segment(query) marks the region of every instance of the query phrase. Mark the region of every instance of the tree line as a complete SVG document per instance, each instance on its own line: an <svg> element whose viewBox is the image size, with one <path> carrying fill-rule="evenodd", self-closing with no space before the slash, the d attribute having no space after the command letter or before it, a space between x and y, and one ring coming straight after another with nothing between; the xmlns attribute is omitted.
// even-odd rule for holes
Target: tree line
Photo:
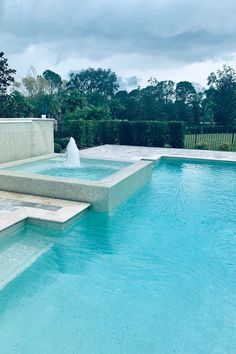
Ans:
<svg viewBox="0 0 236 354"><path fill-rule="evenodd" d="M150 79L147 86L143 88L138 87L130 91L120 90L117 75L109 69L91 68L69 73L69 80L63 80L60 75L50 70L45 70L40 76L32 66L27 75L19 83L14 79L16 71L10 68L3 52L0 52L0 117L40 117L44 115L55 118L62 123L71 120L111 120L149 121L183 121L189 126L209 123L227 126L236 125L236 72L232 67L224 65L222 69L210 74L207 80L207 87L199 90L193 83L186 81L176 83L170 80L159 81L155 78Z"/></svg>

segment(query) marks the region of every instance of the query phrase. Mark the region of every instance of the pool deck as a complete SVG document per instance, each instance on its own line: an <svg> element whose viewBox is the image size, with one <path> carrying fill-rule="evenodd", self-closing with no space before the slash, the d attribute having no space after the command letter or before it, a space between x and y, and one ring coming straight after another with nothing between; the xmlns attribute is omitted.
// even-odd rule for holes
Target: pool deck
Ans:
<svg viewBox="0 0 236 354"><path fill-rule="evenodd" d="M202 150L182 149L164 148L148 147L136 146L114 145L105 145L87 149L81 151L81 157L85 158L100 159L104 159L120 161L130 161L134 162L143 159L156 161L162 157L180 158L195 159L207 160L220 161L225 161L236 162L236 152L228 152L218 151Z"/></svg>
<svg viewBox="0 0 236 354"><path fill-rule="evenodd" d="M68 226L70 221L73 221L89 208L90 204L51 198L47 198L33 195L0 191L0 235L2 236L6 232L12 231L18 227L23 223L27 222L31 224L35 224L61 230Z"/></svg>

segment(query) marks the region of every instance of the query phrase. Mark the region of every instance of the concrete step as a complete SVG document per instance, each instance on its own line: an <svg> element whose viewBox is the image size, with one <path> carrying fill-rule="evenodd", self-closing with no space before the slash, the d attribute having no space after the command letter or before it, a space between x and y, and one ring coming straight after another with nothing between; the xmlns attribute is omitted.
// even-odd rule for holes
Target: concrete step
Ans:
<svg viewBox="0 0 236 354"><path fill-rule="evenodd" d="M23 237L17 241L9 242L9 245L2 248L0 244L0 291L8 284L23 272L35 262L39 257L45 253L52 247L53 243L40 237Z"/></svg>

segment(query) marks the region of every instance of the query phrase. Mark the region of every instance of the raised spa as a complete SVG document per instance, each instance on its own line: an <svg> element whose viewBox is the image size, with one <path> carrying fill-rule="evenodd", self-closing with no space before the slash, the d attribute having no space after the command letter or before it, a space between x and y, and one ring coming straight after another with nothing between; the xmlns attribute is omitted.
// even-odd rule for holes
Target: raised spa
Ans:
<svg viewBox="0 0 236 354"><path fill-rule="evenodd" d="M67 164L67 161L65 156L59 157L43 160L27 163L12 166L6 168L7 170L26 173L30 173L43 175L60 177L69 178L73 178L91 180L100 180L113 174L126 167L130 165L129 162L105 160L89 159L81 159L80 167L73 167Z"/></svg>

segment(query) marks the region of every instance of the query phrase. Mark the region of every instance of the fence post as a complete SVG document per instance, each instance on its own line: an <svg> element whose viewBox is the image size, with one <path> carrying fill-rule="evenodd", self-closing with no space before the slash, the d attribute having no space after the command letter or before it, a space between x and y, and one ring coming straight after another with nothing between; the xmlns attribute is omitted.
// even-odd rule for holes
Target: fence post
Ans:
<svg viewBox="0 0 236 354"><path fill-rule="evenodd" d="M197 131L195 134L195 140L194 144L196 147L197 141Z"/></svg>
<svg viewBox="0 0 236 354"><path fill-rule="evenodd" d="M231 147L231 152L233 150L234 140L235 135L235 131L233 131L232 134Z"/></svg>

